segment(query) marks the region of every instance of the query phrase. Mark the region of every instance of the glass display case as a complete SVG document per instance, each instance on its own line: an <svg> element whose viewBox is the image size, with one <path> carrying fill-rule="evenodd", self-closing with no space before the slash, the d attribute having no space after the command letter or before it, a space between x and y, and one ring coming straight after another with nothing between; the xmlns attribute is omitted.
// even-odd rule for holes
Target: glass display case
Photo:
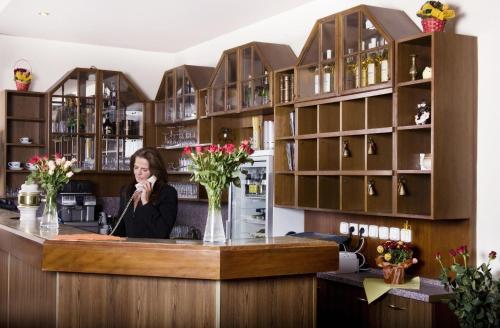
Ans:
<svg viewBox="0 0 500 328"><path fill-rule="evenodd" d="M254 160L253 164L244 164L240 168L243 172L239 172L239 176L241 181L241 188L231 185L230 189L229 208L229 214L232 239L261 238L272 236L273 192L272 175L273 177L273 159L272 152L268 151L257 151L250 157Z"/></svg>
<svg viewBox="0 0 500 328"><path fill-rule="evenodd" d="M49 153L58 153L68 158L76 158L81 169L90 171L129 170L129 163L131 154L143 146L144 115L146 99L121 72L77 68L70 72L60 80L58 84L49 90L49 95L51 112L50 119L50 134Z"/></svg>

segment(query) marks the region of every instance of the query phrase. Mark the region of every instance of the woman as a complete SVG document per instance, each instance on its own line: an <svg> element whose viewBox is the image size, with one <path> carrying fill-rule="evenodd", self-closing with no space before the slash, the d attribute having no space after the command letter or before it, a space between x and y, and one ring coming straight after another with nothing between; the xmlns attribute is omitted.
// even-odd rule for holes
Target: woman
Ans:
<svg viewBox="0 0 500 328"><path fill-rule="evenodd" d="M123 187L120 193L120 207L119 216L126 210L121 221L113 234L114 235L139 238L168 238L171 231L176 220L177 210L177 193L175 189L167 184L167 175L166 170L157 150L153 148L141 148L132 155L130 163L130 169L135 178L130 184ZM157 180L153 183L146 180L154 175ZM127 209L124 208L132 197L132 199Z"/></svg>

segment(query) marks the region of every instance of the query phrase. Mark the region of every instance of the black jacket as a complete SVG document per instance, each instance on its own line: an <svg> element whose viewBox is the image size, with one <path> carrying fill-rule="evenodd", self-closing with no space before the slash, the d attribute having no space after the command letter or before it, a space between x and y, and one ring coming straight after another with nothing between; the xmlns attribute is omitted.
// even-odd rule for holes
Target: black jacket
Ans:
<svg viewBox="0 0 500 328"><path fill-rule="evenodd" d="M177 193L175 189L169 185L163 185L160 190L158 199L154 201L149 201L145 206L139 201L134 211L134 206L133 201L129 206L120 224L113 235L138 238L168 238L176 220L177 212ZM120 216L131 196L127 191L127 187L123 187L120 196L120 207L119 214Z"/></svg>

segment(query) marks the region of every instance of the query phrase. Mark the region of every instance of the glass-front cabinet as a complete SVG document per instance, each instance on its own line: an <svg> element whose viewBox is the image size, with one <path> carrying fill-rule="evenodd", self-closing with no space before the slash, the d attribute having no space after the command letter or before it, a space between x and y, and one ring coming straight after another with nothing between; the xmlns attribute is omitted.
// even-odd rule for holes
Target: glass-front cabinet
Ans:
<svg viewBox="0 0 500 328"><path fill-rule="evenodd" d="M49 150L51 154L58 153L68 158L76 158L82 170L91 171L124 171L129 170L130 157L138 149L143 147L143 136L145 104L147 100L129 80L120 72L78 68L66 74L49 92L50 110L50 137Z"/></svg>
<svg viewBox="0 0 500 328"><path fill-rule="evenodd" d="M296 101L312 100L393 87L393 57L394 41L419 32L418 28L402 11L363 5L360 5L345 11L319 19L314 26L305 45L300 54L295 70L296 80Z"/></svg>
<svg viewBox="0 0 500 328"><path fill-rule="evenodd" d="M336 20L334 15L323 19L317 22L299 57L297 68L297 74L299 83L297 87L297 94L298 98L307 98L316 97L322 95L329 95L337 93L336 62Z"/></svg>
<svg viewBox="0 0 500 328"><path fill-rule="evenodd" d="M257 42L252 42L232 49L226 50L219 61L216 70L209 83L208 90L209 102L208 115L218 115L228 113L236 113L273 107L273 71L291 67L296 63L296 57L291 48L287 45Z"/></svg>

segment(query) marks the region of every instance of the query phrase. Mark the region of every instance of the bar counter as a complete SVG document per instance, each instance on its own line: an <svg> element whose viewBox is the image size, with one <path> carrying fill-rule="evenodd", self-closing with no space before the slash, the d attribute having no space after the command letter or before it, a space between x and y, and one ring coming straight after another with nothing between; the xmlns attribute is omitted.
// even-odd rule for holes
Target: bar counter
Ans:
<svg viewBox="0 0 500 328"><path fill-rule="evenodd" d="M37 224L26 224L19 220L16 213L0 210L0 326L61 327L300 327L314 327L316 319L316 273L335 270L338 266L338 245L332 242L286 237L232 241L219 245L193 241L141 239L103 240L59 240L57 236L68 238L83 231L62 224L57 234L40 231Z"/></svg>

